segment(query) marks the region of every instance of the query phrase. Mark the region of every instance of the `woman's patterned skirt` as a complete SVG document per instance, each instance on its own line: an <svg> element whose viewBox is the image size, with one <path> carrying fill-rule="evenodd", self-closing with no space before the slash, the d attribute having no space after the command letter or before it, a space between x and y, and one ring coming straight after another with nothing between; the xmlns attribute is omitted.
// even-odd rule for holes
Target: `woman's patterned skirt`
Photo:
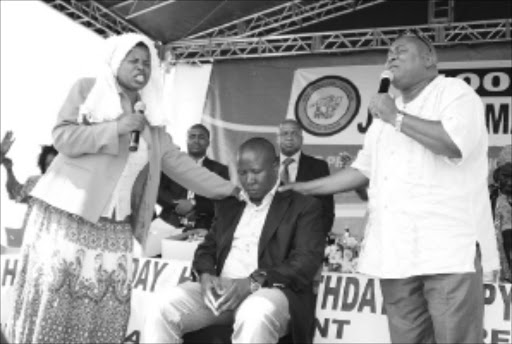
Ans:
<svg viewBox="0 0 512 344"><path fill-rule="evenodd" d="M51 206L38 199L32 199L25 220L25 237L16 277L13 319L9 322L8 337L12 343L121 343L125 336L130 313L131 279L133 238L129 222L115 222L103 219L95 224Z"/></svg>

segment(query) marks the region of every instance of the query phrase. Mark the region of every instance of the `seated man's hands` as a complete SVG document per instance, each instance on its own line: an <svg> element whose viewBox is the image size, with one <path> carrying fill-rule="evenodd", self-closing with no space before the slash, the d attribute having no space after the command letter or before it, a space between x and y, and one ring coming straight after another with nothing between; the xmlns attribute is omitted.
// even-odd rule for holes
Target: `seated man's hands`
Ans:
<svg viewBox="0 0 512 344"><path fill-rule="evenodd" d="M234 311L240 304L243 301L251 294L250 283L250 278L245 278L243 279L232 279L228 280L230 284L228 288L221 297L217 300L216 307L218 313L231 310Z"/></svg>
<svg viewBox="0 0 512 344"><path fill-rule="evenodd" d="M177 201L176 202L175 212L179 215L184 216L186 215L192 211L194 207L194 204L190 201L192 200L185 199L181 199Z"/></svg>
<svg viewBox="0 0 512 344"><path fill-rule="evenodd" d="M220 314L217 309L216 305L219 298L222 294L226 292L225 286L221 278L216 276L211 275L207 273L203 273L200 278L202 296L205 303L212 311L216 315Z"/></svg>
<svg viewBox="0 0 512 344"><path fill-rule="evenodd" d="M225 279L205 273L201 275L201 288L204 302L212 311L216 316L226 311L233 311L251 294L249 278L241 279Z"/></svg>

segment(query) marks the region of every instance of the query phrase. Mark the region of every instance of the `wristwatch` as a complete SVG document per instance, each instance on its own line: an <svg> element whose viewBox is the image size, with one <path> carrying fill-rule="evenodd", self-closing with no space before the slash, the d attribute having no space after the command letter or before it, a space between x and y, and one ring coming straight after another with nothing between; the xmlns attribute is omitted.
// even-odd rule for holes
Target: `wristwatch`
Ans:
<svg viewBox="0 0 512 344"><path fill-rule="evenodd" d="M266 278L266 273L262 271L255 271L249 276L250 282L250 289L251 293L253 293L260 289L264 286L264 282Z"/></svg>
<svg viewBox="0 0 512 344"><path fill-rule="evenodd" d="M250 292L253 293L257 291L262 288L262 286L259 282L254 279L252 275L250 275Z"/></svg>

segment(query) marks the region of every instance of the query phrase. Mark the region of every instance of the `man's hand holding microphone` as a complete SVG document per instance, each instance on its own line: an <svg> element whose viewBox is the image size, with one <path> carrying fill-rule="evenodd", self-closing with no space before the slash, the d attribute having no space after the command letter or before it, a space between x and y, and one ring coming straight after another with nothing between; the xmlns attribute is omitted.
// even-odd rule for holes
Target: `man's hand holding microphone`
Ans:
<svg viewBox="0 0 512 344"><path fill-rule="evenodd" d="M380 119L389 124L394 125L397 117L398 109L395 104L394 98L388 93L391 82L393 79L393 75L390 71L386 70L381 74L381 78L379 86L378 93L371 98L369 106L370 113L376 118Z"/></svg>

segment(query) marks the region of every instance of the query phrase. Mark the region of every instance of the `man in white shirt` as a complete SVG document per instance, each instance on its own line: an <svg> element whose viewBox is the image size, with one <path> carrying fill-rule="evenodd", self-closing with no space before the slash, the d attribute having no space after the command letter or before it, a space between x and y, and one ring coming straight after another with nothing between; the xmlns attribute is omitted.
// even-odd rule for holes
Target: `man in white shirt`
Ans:
<svg viewBox="0 0 512 344"><path fill-rule="evenodd" d="M322 219L321 203L314 198L291 191L277 192L280 181L278 177L279 165L274 146L265 138L252 138L242 144L238 151L237 164L238 176L243 188L243 202L233 197L217 202L213 227L196 250L192 268L198 282L187 282L167 292L157 310L149 313L143 333L143 343L178 343L184 334L213 325L232 325L233 330L232 343L277 343L280 337L290 334L295 343L311 343L313 339L315 299L313 292L313 282L315 274L321 266L324 248L324 237L323 228L317 225Z"/></svg>
<svg viewBox="0 0 512 344"><path fill-rule="evenodd" d="M482 102L473 89L461 80L438 75L436 52L431 44L418 36L407 34L398 38L389 49L386 67L393 75L392 85L401 93L396 100L388 94L375 94L370 103L370 111L376 120L366 135L363 148L351 167L325 178L286 187L308 194L328 194L351 190L369 182L369 217L358 268L360 272L381 278L381 287L388 316L391 338L394 343L483 343L483 282L477 242L480 246L484 271L496 270L499 263L486 182L488 141Z"/></svg>

